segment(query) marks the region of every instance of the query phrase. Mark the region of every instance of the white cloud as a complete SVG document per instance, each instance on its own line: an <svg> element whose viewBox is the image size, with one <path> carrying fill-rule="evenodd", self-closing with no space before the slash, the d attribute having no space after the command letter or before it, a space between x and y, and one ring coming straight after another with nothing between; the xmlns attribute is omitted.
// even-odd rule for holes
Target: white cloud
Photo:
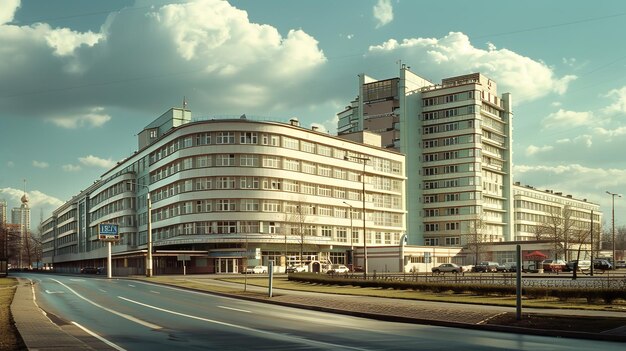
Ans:
<svg viewBox="0 0 626 351"><path fill-rule="evenodd" d="M37 218L40 211L44 212L44 219L51 215L52 211L61 206L64 202L55 197L48 195L37 190L26 192L27 197L29 201L28 204L31 210L31 218L35 218L35 214L37 214ZM0 198L6 199L9 207L18 207L21 203L21 198L24 194L23 190L12 188L0 188ZM36 230L37 225L32 221L31 226L31 230Z"/></svg>
<svg viewBox="0 0 626 351"><path fill-rule="evenodd" d="M626 113L626 85L620 89L613 89L605 96L614 98L615 102L603 109L603 112L610 114L622 114Z"/></svg>
<svg viewBox="0 0 626 351"><path fill-rule="evenodd" d="M52 123L60 127L68 129L76 129L82 127L100 127L110 120L111 120L111 116L104 113L104 107L94 107L86 113L82 114L82 113L72 116L54 117L48 118Z"/></svg>
<svg viewBox="0 0 626 351"><path fill-rule="evenodd" d="M104 159L91 155L89 155L85 157L80 157L79 160L83 165L90 167L111 168L116 165L116 162L110 159Z"/></svg>
<svg viewBox="0 0 626 351"><path fill-rule="evenodd" d="M390 0L378 0L377 4L373 8L373 15L377 22L376 28L379 28L388 24L393 20L393 8Z"/></svg>
<svg viewBox="0 0 626 351"><path fill-rule="evenodd" d="M369 47L369 56L398 57L410 58L412 65L421 67L440 77L448 77L455 74L467 74L467 72L480 72L499 83L499 93L506 92L512 92L516 102L526 101L536 99L551 93L555 93L561 95L565 93L570 82L578 77L571 75L556 77L552 69L543 63L521 55L507 49L498 49L493 45L489 45L488 50L476 48L471 44L467 35L457 32L452 32L442 38L416 38L404 39L401 43L393 38L379 45Z"/></svg>
<svg viewBox="0 0 626 351"><path fill-rule="evenodd" d="M2 0L0 3L0 26L6 23L11 22L14 18L15 13L21 4L21 0Z"/></svg>
<svg viewBox="0 0 626 351"><path fill-rule="evenodd" d="M81 170L81 167L77 165L67 164L62 166L63 171L68 172L76 172Z"/></svg>
<svg viewBox="0 0 626 351"><path fill-rule="evenodd" d="M611 138L626 135L626 126L623 126L610 130L601 127L597 127L593 129L595 133L602 137L605 137L611 139Z"/></svg>
<svg viewBox="0 0 626 351"><path fill-rule="evenodd" d="M26 26L0 25L0 72L5 85L12 87L12 97L0 100L0 108L4 113L47 118L63 128L100 125L109 120L96 111L92 117L81 117L79 112L102 106L154 112L181 100L179 95L186 95L197 112L221 114L241 113L242 103L270 116L278 107L303 108L330 98L330 82L319 83L327 60L316 39L301 29L291 29L282 34L272 25L251 22L246 12L220 0L191 0L187 2L158 6L143 6L110 14L99 33L80 32L67 28L52 28L45 23ZM235 105L227 99L240 93L242 83L255 95L240 98ZM35 84L28 78L39 71ZM136 94L145 90L148 94Z"/></svg>
<svg viewBox="0 0 626 351"><path fill-rule="evenodd" d="M33 166L37 168L48 168L49 166L50 165L46 162L34 160L33 159L32 164Z"/></svg>
<svg viewBox="0 0 626 351"><path fill-rule="evenodd" d="M94 46L99 40L103 39L103 35L91 32L80 33L66 28L52 29L46 24L40 24L39 26L43 27L42 30L46 33L44 37L47 44L54 49L54 54L58 56L64 56L73 55L76 49L83 45L90 46Z"/></svg>
<svg viewBox="0 0 626 351"><path fill-rule="evenodd" d="M531 156L536 154L553 150L553 147L548 145L542 146L543 147L538 147L533 145L529 145L526 150L526 154L527 156Z"/></svg>
<svg viewBox="0 0 626 351"><path fill-rule="evenodd" d="M575 127L589 125L599 122L596 120L594 120L594 115L590 112L582 112L570 111L559 109L558 111L550 114L543 119L542 123L545 128L552 128Z"/></svg>

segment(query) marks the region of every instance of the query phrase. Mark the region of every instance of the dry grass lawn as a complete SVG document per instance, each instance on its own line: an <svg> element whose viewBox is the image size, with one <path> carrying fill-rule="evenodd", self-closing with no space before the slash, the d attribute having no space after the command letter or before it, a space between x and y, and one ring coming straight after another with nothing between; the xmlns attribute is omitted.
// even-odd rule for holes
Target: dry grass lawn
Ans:
<svg viewBox="0 0 626 351"><path fill-rule="evenodd" d="M10 307L14 294L16 290L17 280L13 278L8 277L4 278L0 278L0 351L27 350L13 322L12 316L10 312Z"/></svg>

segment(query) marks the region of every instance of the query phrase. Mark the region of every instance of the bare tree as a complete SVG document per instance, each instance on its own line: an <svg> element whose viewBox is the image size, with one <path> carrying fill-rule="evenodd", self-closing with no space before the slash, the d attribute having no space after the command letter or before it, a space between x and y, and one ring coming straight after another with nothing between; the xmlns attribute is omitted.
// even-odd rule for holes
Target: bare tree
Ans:
<svg viewBox="0 0 626 351"><path fill-rule="evenodd" d="M563 206L565 207L555 206L550 206L543 217L543 219L539 224L535 226L535 235L538 240L546 239L551 240L554 244L554 259L562 258L568 261L568 248L575 222L572 217L573 213L570 206Z"/></svg>
<svg viewBox="0 0 626 351"><path fill-rule="evenodd" d="M287 244L286 246L288 232L292 236L300 237L300 253L299 258L301 266L304 262L304 246L306 239L306 225L308 216L314 212L315 208L310 204L299 200L297 203L293 203L285 207L285 213L286 221L288 224L288 230L285 231L285 266L287 263Z"/></svg>
<svg viewBox="0 0 626 351"><path fill-rule="evenodd" d="M483 249L483 243L487 242L487 236L483 233L486 226L484 221L482 215L478 215L468 223L468 231L465 235L466 239L466 246L468 250L474 257L474 265L478 264L481 260L481 256Z"/></svg>

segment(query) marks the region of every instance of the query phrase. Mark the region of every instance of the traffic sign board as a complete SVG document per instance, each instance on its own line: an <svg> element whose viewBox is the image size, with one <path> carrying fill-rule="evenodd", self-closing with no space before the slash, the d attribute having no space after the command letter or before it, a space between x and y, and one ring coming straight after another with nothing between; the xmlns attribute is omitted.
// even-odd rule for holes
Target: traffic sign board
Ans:
<svg viewBox="0 0 626 351"><path fill-rule="evenodd" d="M99 226L99 240L104 241L115 241L119 240L119 228L118 224L105 223L101 223Z"/></svg>

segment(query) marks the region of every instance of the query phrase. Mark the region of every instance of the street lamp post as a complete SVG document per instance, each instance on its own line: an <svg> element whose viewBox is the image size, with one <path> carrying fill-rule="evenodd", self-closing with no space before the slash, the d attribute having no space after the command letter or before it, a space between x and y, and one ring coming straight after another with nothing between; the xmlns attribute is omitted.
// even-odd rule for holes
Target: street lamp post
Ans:
<svg viewBox="0 0 626 351"><path fill-rule="evenodd" d="M152 244L151 221L151 207L152 207L149 187L147 185L141 184L134 182L127 182L131 184L144 187L147 191L147 244L146 267L146 277L153 277L153 269L152 248Z"/></svg>
<svg viewBox="0 0 626 351"><path fill-rule="evenodd" d="M350 210L350 243L351 247L350 256L350 262L353 267L354 265L354 256L353 237L353 229L354 231L353 224L353 206L348 203L344 201L342 202L348 206L349 206Z"/></svg>
<svg viewBox="0 0 626 351"><path fill-rule="evenodd" d="M621 197L621 195L616 193L612 193L608 191L606 191L606 193L612 196L612 258L613 268L615 268L616 260L616 255L615 236L615 213L614 209L615 197ZM592 264L593 266L593 261Z"/></svg>
<svg viewBox="0 0 626 351"><path fill-rule="evenodd" d="M362 212L363 230L363 249L364 251L363 262L364 278L367 279L368 266L367 263L367 247L366 224L365 196L365 170L366 162L371 159L367 157L362 157L346 155L344 158L346 160L354 159L359 160L363 162L363 169L361 178L362 186L362 208L363 214Z"/></svg>

